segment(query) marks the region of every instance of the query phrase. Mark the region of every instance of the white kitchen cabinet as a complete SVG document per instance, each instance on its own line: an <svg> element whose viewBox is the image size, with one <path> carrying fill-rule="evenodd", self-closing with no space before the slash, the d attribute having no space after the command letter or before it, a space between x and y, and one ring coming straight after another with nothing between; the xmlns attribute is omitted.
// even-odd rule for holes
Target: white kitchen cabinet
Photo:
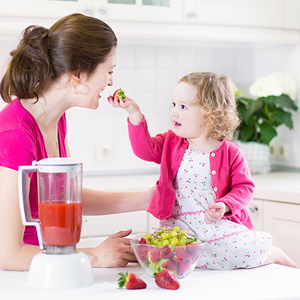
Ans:
<svg viewBox="0 0 300 300"><path fill-rule="evenodd" d="M93 0L34 0L0 0L1 3L0 16L9 17L28 17L49 18L53 18L57 19L69 14L77 12L89 14L93 13L92 12L92 8Z"/></svg>
<svg viewBox="0 0 300 300"><path fill-rule="evenodd" d="M273 244L277 246L283 250L290 258L294 260L297 265L300 266L300 205L292 204L288 203L284 203L269 201L264 201L264 231L269 232L273 237Z"/></svg>
<svg viewBox="0 0 300 300"><path fill-rule="evenodd" d="M283 9L284 17L284 23L283 27L287 29L300 29L300 1L298 0L284 0L284 11Z"/></svg>
<svg viewBox="0 0 300 300"><path fill-rule="evenodd" d="M259 231L263 231L264 207L263 208L264 203L262 200L254 199L253 199L249 205L246 208L249 215L255 228L254 230Z"/></svg>
<svg viewBox="0 0 300 300"><path fill-rule="evenodd" d="M282 10L283 6L283 0L184 0L184 21L188 23L206 24L215 25L244 26L258 27L281 28L283 27L283 14Z"/></svg>
<svg viewBox="0 0 300 300"><path fill-rule="evenodd" d="M1 6L0 16L27 17L38 17L59 18L72 13L82 13L103 19L109 21L114 20L112 21L165 22L182 22L182 0L12 0L6 1L0 0L4 2Z"/></svg>
<svg viewBox="0 0 300 300"><path fill-rule="evenodd" d="M104 237L115 233L122 230L132 229L133 234L140 233L152 232L153 228L157 228L159 223L154 217L145 211L132 212L97 216L83 216L80 247L84 247L88 245L95 245L101 241ZM156 174L122 175L95 177L83 177L83 186L92 189L113 192L130 192L145 191L155 184L159 175L155 173Z"/></svg>
<svg viewBox="0 0 300 300"><path fill-rule="evenodd" d="M93 15L101 19L109 21L120 21L143 22L160 22L164 23L169 22L182 22L182 0L93 0Z"/></svg>
<svg viewBox="0 0 300 300"><path fill-rule="evenodd" d="M97 216L83 216L82 228L81 237L93 237L106 236L117 232L123 230L132 229L133 233L147 232L147 213L143 211L144 212L137 212L123 213L111 215Z"/></svg>

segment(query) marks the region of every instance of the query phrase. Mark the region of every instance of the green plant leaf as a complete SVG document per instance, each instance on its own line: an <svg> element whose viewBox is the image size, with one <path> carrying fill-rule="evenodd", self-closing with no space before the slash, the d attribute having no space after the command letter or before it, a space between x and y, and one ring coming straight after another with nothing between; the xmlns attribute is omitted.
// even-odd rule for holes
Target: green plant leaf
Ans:
<svg viewBox="0 0 300 300"><path fill-rule="evenodd" d="M238 110L241 116L242 120L246 123L247 123L249 119L253 114L261 109L263 105L263 102L261 98L254 100L248 98L244 98L242 97L238 99Z"/></svg>
<svg viewBox="0 0 300 300"><path fill-rule="evenodd" d="M273 103L280 107L293 110L296 111L298 110L298 108L295 104L294 101L287 95L283 94L279 96L272 96L266 97L266 103Z"/></svg>
<svg viewBox="0 0 300 300"><path fill-rule="evenodd" d="M276 126L282 125L280 124L285 124L289 129L293 129L293 127L292 114L289 112L287 112L282 109L272 112L272 118L277 121Z"/></svg>
<svg viewBox="0 0 300 300"><path fill-rule="evenodd" d="M259 142L265 143L263 144L269 145L270 141L277 135L277 133L272 124L271 124L267 122L263 122L260 124L258 124L260 131L261 137L261 141Z"/></svg>
<svg viewBox="0 0 300 300"><path fill-rule="evenodd" d="M241 124L238 129L238 140L240 140L245 142L251 140L251 137L254 136L255 132L255 127L253 126L248 126L245 124Z"/></svg>
<svg viewBox="0 0 300 300"><path fill-rule="evenodd" d="M275 96L261 97L256 100L251 100L253 99L243 97L237 98L237 108L241 122L240 126L237 130L237 138L242 141L254 141L268 145L273 138L277 135L276 128L277 127L282 124L286 125L289 129L293 129L292 113L286 110L292 110L297 111L298 109L293 100L287 95L283 94L279 96Z"/></svg>

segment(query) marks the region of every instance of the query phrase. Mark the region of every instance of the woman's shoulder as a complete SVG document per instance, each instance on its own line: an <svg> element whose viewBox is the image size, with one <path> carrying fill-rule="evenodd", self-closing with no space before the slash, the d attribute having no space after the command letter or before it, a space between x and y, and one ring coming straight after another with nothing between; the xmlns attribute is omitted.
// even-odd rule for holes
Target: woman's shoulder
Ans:
<svg viewBox="0 0 300 300"><path fill-rule="evenodd" d="M34 129L36 124L36 123L34 119L27 110L24 109L19 100L20 99L15 99L10 103L5 106L0 112L0 132L3 132L13 130L20 130L28 128Z"/></svg>

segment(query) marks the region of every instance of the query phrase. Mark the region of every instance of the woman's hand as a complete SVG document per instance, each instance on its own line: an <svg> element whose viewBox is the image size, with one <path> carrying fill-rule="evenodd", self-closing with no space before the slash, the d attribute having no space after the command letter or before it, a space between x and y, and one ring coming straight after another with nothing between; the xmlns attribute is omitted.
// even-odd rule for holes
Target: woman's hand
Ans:
<svg viewBox="0 0 300 300"><path fill-rule="evenodd" d="M223 217L225 213L230 211L229 207L224 203L222 202L218 202L209 206L206 212L204 217L204 221L208 224L211 224L218 221L219 220Z"/></svg>
<svg viewBox="0 0 300 300"><path fill-rule="evenodd" d="M132 251L130 244L130 239L125 237L132 233L132 229L124 231L120 231L110 236L103 241L100 245L95 248L89 249L83 249L83 251L88 255L91 262L92 267L123 267L127 265L131 261L136 261L136 258Z"/></svg>

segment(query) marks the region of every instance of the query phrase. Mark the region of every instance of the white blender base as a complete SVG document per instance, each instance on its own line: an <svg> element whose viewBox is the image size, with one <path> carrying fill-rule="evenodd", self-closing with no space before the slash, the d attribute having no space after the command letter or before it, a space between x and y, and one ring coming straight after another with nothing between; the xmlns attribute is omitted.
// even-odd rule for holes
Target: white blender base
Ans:
<svg viewBox="0 0 300 300"><path fill-rule="evenodd" d="M31 263L27 280L27 285L34 288L51 289L67 289L87 287L93 285L95 282L90 262L86 254L79 252L74 254L60 255L56 255L46 254L45 252L41 252L34 257Z"/></svg>

